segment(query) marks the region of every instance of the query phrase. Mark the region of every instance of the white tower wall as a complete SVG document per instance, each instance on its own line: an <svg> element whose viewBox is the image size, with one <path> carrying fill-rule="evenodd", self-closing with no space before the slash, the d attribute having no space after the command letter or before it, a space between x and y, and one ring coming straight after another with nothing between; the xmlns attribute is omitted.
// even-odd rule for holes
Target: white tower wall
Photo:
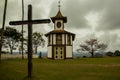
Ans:
<svg viewBox="0 0 120 80"><path fill-rule="evenodd" d="M62 34L62 44L65 44L65 34Z"/></svg>
<svg viewBox="0 0 120 80"><path fill-rule="evenodd" d="M48 58L52 58L52 46L48 46Z"/></svg>
<svg viewBox="0 0 120 80"><path fill-rule="evenodd" d="M72 58L72 48L73 50L72 46L66 46L66 58Z"/></svg>
<svg viewBox="0 0 120 80"><path fill-rule="evenodd" d="M53 43L55 46L56 42L56 34L53 34Z"/></svg>

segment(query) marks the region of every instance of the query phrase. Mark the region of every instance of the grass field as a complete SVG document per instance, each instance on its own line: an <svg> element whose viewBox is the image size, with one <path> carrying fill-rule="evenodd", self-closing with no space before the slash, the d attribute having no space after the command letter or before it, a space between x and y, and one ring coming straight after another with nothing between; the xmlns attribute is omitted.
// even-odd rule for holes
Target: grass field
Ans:
<svg viewBox="0 0 120 80"><path fill-rule="evenodd" d="M33 80L120 80L120 57L110 57L108 58L84 58L69 60L58 60L40 59L33 59ZM27 75L27 58L26 60L16 59L11 59L9 60L3 60L1 64L0 65L0 80L26 80L25 78Z"/></svg>

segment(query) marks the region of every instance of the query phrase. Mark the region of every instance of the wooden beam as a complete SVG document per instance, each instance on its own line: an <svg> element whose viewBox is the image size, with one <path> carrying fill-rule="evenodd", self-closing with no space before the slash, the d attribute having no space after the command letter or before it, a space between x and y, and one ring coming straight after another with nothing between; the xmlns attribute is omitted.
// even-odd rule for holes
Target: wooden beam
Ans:
<svg viewBox="0 0 120 80"><path fill-rule="evenodd" d="M42 20L33 20L27 21L29 20L21 21L12 21L8 24L13 25L19 25L24 24L24 25L29 23L32 24L37 24L50 23L51 22L50 19L44 19Z"/></svg>

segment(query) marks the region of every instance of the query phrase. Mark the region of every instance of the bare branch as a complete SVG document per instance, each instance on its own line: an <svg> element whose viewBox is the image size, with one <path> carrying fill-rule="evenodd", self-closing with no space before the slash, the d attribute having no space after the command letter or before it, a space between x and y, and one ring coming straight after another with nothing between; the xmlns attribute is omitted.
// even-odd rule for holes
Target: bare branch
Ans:
<svg viewBox="0 0 120 80"><path fill-rule="evenodd" d="M107 45L103 43L98 43L100 42L96 39L89 39L91 40L86 40L85 43L87 44L81 44L79 49L77 49L78 53L81 49L81 51L87 51L92 54L93 57L94 53L95 52L101 50L105 50L107 47Z"/></svg>

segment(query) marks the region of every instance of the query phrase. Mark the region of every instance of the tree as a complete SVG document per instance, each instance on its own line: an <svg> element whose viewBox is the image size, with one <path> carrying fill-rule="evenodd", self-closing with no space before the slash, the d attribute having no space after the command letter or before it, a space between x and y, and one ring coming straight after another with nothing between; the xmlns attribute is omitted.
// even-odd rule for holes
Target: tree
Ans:
<svg viewBox="0 0 120 80"><path fill-rule="evenodd" d="M24 53L23 55L24 52L27 53L27 39L25 38L21 38L19 44L19 54L22 54L22 59L24 59ZM21 44L22 40L23 42L21 46Z"/></svg>
<svg viewBox="0 0 120 80"><path fill-rule="evenodd" d="M120 51L118 50L117 49L114 53L115 56L120 56Z"/></svg>
<svg viewBox="0 0 120 80"><path fill-rule="evenodd" d="M96 39L89 39L91 40L87 40L86 39L85 44L81 44L79 49L77 49L78 52L82 50L83 51L87 51L92 55L90 56L94 57L94 53L101 50L105 50L107 47L107 45L103 43L98 43L100 42Z"/></svg>
<svg viewBox="0 0 120 80"><path fill-rule="evenodd" d="M5 43L10 49L10 52L12 55L14 48L15 50L18 45L19 40L20 41L22 34L20 33L15 29L10 27L6 27L6 30L4 31Z"/></svg>
<svg viewBox="0 0 120 80"><path fill-rule="evenodd" d="M108 56L113 56L114 54L114 53L110 51L105 54Z"/></svg>
<svg viewBox="0 0 120 80"><path fill-rule="evenodd" d="M34 32L32 36L33 40L33 45L35 53L36 54L37 54L37 50L39 46L44 46L45 42L45 40L43 38L43 34L42 33Z"/></svg>

